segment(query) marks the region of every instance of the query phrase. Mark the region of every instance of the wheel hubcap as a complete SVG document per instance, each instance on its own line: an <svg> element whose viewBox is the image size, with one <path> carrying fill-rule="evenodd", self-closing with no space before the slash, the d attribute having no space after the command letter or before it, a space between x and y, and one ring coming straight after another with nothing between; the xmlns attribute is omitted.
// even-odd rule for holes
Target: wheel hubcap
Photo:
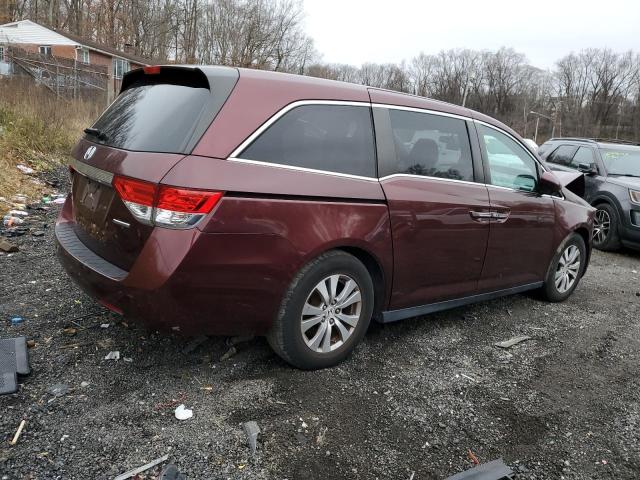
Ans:
<svg viewBox="0 0 640 480"><path fill-rule="evenodd" d="M301 317L301 332L306 345L315 352L322 353L330 352L342 346L354 332L361 315L362 303L361 294L358 284L350 277L343 274L336 274L327 277L318 283L311 292L304 305Z"/></svg>
<svg viewBox="0 0 640 480"><path fill-rule="evenodd" d="M580 250L575 245L571 245L565 249L558 262L558 263L555 275L555 286L559 293L564 293L571 289L577 280L580 269L581 260L580 257Z"/></svg>
<svg viewBox="0 0 640 480"><path fill-rule="evenodd" d="M601 244L605 242L610 230L610 217L608 213L604 210L597 210L595 216L594 220L593 241L598 244Z"/></svg>

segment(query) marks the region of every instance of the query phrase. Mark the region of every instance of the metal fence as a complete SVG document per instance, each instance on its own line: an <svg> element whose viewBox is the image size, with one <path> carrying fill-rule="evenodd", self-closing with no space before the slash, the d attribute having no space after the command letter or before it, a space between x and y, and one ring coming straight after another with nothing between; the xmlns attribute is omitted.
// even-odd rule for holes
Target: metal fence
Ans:
<svg viewBox="0 0 640 480"><path fill-rule="evenodd" d="M5 61L11 65L11 75L27 75L33 78L35 82L46 87L59 97L68 99L75 98L91 98L98 99L103 96L105 103L112 95L112 87L109 69L107 66L86 64L73 59L31 52L14 46L7 46L4 51Z"/></svg>

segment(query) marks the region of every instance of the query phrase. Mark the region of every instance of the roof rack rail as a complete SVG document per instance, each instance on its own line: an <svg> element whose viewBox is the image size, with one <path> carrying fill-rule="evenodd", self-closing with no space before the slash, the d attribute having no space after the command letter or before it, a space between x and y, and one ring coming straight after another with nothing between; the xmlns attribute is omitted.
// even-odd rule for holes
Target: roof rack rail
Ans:
<svg viewBox="0 0 640 480"><path fill-rule="evenodd" d="M594 138L593 140L597 142L610 143L629 145L631 145L640 146L639 142L632 141L619 139L603 138Z"/></svg>
<svg viewBox="0 0 640 480"><path fill-rule="evenodd" d="M551 141L560 141L564 140L575 141L579 141L591 143L595 143L598 141L595 139L590 138L570 137L555 137L548 140Z"/></svg>
<svg viewBox="0 0 640 480"><path fill-rule="evenodd" d="M629 145L640 146L639 142L618 139L604 138L597 137L593 138L569 137L554 137L548 140L551 141L575 141L589 143L614 143L618 144Z"/></svg>

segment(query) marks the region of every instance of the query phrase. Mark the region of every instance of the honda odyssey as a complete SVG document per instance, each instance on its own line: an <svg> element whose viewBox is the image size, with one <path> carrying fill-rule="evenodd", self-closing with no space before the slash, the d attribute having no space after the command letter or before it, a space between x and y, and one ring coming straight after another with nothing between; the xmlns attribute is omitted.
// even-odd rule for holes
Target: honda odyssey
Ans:
<svg viewBox="0 0 640 480"><path fill-rule="evenodd" d="M468 109L415 96L362 86L287 74L222 67L152 66L126 73L118 98L86 132L75 148L71 164L72 188L55 227L58 255L69 275L87 292L110 310L138 319L155 329L175 329L186 334L265 335L276 353L296 367L308 369L332 366L346 357L363 337L371 320L391 322L504 295L538 289L550 301L563 301L575 290L590 260L593 209L561 183L511 129L491 118Z"/></svg>

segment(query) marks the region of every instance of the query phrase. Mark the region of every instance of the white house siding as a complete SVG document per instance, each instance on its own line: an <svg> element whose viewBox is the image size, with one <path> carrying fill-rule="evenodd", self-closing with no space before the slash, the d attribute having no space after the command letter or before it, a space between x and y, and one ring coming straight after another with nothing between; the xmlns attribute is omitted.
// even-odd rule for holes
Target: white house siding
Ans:
<svg viewBox="0 0 640 480"><path fill-rule="evenodd" d="M4 43L13 44L54 45L65 45L72 46L77 45L77 43L55 32L28 20L21 21L0 25L0 42Z"/></svg>

